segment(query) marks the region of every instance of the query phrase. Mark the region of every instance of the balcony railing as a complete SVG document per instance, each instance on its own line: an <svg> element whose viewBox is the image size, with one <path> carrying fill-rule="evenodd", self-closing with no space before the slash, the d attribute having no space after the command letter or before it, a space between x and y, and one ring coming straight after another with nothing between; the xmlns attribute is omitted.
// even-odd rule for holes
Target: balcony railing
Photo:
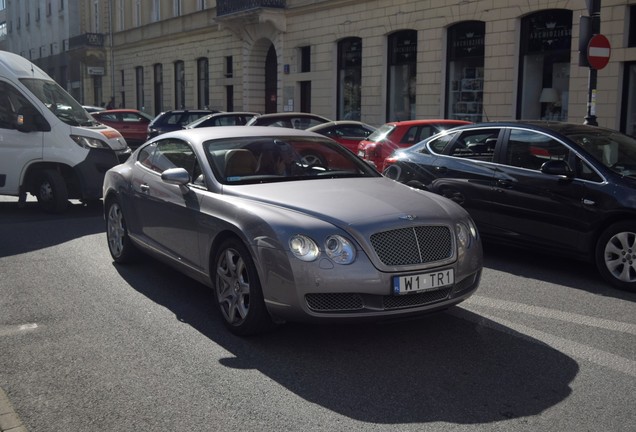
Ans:
<svg viewBox="0 0 636 432"><path fill-rule="evenodd" d="M104 34L98 33L86 33L81 35L76 36L69 39L69 49L73 49L87 47L104 47Z"/></svg>
<svg viewBox="0 0 636 432"><path fill-rule="evenodd" d="M239 12L243 12L260 8L286 8L286 0L217 0L217 16L223 16Z"/></svg>

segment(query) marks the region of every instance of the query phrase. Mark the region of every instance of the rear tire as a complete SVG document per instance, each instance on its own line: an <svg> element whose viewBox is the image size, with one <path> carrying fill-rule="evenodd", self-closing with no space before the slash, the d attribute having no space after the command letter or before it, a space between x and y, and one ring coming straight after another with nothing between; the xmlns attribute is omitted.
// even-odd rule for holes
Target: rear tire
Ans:
<svg viewBox="0 0 636 432"><path fill-rule="evenodd" d="M601 275L605 280L617 288L628 291L636 292L636 222L624 221L609 226L601 235L597 243L595 254L596 264Z"/></svg>
<svg viewBox="0 0 636 432"><path fill-rule="evenodd" d="M231 238L222 243L215 257L214 264L215 273L213 277L214 281L214 295L224 323L229 330L236 335L245 336L264 332L275 326L266 308L258 275L250 253L240 240Z"/></svg>
<svg viewBox="0 0 636 432"><path fill-rule="evenodd" d="M106 233L109 250L112 257L115 262L122 264L133 262L138 255L138 250L132 242L129 236L124 216L119 201L114 198L108 200L106 214Z"/></svg>
<svg viewBox="0 0 636 432"><path fill-rule="evenodd" d="M68 203L68 190L64 179L59 172L49 169L42 171L37 180L36 185L36 197L41 208L48 213L62 213L67 209Z"/></svg>

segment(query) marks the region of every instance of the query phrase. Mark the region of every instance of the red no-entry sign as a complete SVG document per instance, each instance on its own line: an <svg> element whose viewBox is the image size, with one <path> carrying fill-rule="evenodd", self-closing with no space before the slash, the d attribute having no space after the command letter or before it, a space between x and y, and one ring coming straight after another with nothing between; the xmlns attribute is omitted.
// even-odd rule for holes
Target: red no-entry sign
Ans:
<svg viewBox="0 0 636 432"><path fill-rule="evenodd" d="M611 49L609 41L603 34L597 34L592 37L589 42L587 52L588 62L591 68L596 69L602 69L608 64L610 57Z"/></svg>

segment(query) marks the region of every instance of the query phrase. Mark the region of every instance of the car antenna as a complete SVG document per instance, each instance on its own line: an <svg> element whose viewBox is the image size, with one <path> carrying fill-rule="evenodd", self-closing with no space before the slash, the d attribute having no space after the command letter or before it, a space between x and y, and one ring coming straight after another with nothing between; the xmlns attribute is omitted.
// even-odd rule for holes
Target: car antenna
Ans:
<svg viewBox="0 0 636 432"><path fill-rule="evenodd" d="M488 122L490 121L488 117L487 113L484 107L482 106L483 115L485 116L485 121Z"/></svg>

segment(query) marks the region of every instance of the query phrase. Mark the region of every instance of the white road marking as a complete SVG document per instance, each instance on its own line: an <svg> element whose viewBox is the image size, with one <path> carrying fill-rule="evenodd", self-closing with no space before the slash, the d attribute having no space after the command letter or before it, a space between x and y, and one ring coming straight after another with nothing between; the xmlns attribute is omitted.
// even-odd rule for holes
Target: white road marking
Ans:
<svg viewBox="0 0 636 432"><path fill-rule="evenodd" d="M6 336L15 335L21 333L25 331L34 330L38 328L38 325L35 323L28 323L30 324L10 325L0 325L0 336Z"/></svg>
<svg viewBox="0 0 636 432"><path fill-rule="evenodd" d="M588 361L593 363L636 378L636 361L605 351L520 324L483 312L482 307L517 312L541 317L545 317L578 324L632 334L636 334L636 326L632 324L564 312L546 308L477 296L473 296L451 312L454 316L497 330L535 342L543 343L569 356ZM464 312L461 308L479 315L479 317Z"/></svg>

